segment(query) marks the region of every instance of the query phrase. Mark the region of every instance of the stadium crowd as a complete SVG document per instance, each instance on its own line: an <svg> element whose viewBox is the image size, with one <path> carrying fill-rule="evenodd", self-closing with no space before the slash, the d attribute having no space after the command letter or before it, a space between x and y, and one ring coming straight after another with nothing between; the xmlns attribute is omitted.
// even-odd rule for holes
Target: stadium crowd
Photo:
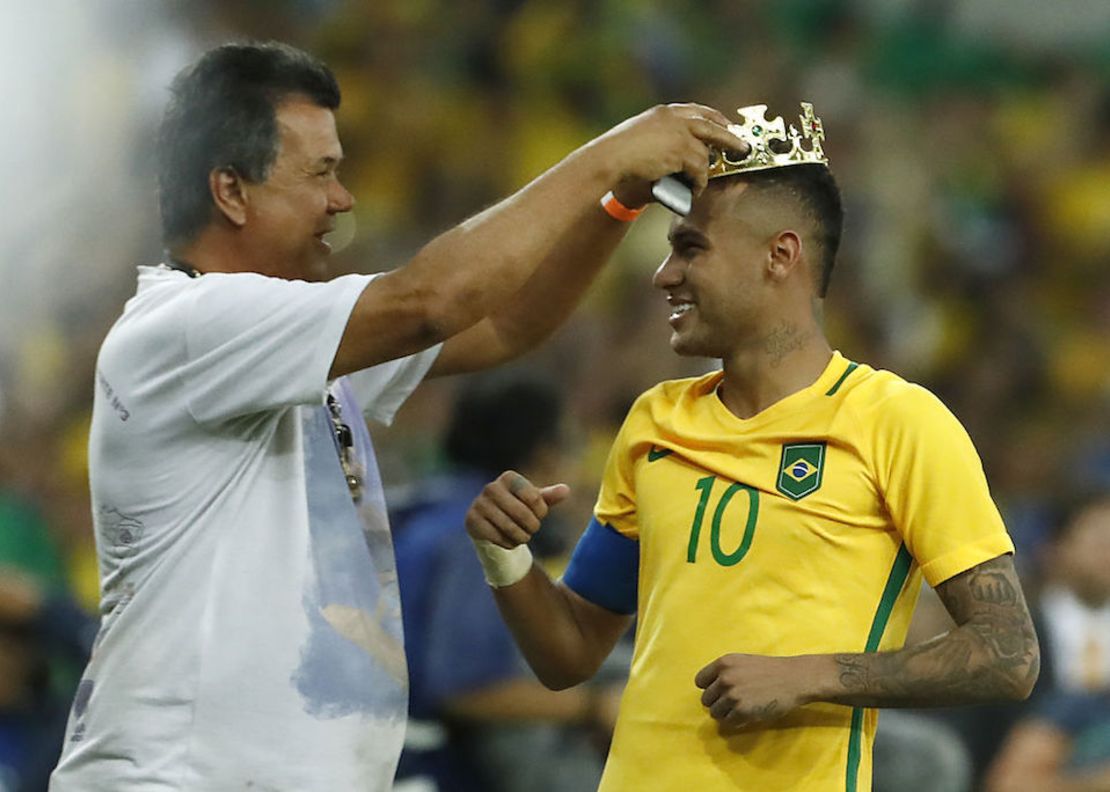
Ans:
<svg viewBox="0 0 1110 792"><path fill-rule="evenodd" d="M1110 251L1110 36L1029 39L1000 23L997 36L980 36L956 4L907 2L880 14L874 4L811 0L770 3L526 0L367 3L349 0L183 1L112 16L109 3L89 3L60 38L55 78L39 102L62 123L35 141L50 150L48 187L7 208L0 237L0 533L0 791L34 787L33 742L54 740L57 711L72 699L85 625L64 603L73 599L95 614L98 574L90 527L85 450L97 347L131 289L136 265L158 261L152 144L168 76L203 47L234 38L278 38L312 50L333 66L345 91L338 118L346 152L344 179L358 203L336 232L336 269L367 272L390 268L411 254L418 243L514 189L611 123L659 101L696 100L724 109L764 101L776 115L810 99L825 122L828 156L845 194L848 228L826 309L829 337L846 356L891 369L934 390L965 424L983 458L992 489L1018 549L1017 562L1059 659L1031 701L1003 712L970 710L923 716L926 730L954 737L951 762L967 761L966 776L994 790L1042 789L1019 757L1052 748L1059 772L1095 774L1110 762ZM650 287L650 273L664 256L668 213L656 207L643 216L582 308L550 342L518 365L557 380L568 420L559 463L574 492L568 522L586 525L612 433L635 395L661 379L704 372L712 361L688 362L668 352L665 302ZM443 467L440 445L459 384L435 381L417 393L389 429L374 430L387 487L402 501L407 488ZM945 628L922 604L920 638ZM876 789L883 783L881 746L876 749ZM1005 726L1021 723L1004 746Z"/></svg>

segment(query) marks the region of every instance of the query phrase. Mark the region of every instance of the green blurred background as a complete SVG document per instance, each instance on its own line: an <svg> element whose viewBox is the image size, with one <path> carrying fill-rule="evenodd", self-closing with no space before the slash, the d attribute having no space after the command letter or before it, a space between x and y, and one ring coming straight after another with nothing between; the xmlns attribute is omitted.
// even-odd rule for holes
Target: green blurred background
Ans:
<svg viewBox="0 0 1110 792"><path fill-rule="evenodd" d="M135 266L160 260L153 161L154 134L172 75L207 47L230 40L278 38L310 50L334 67L344 93L338 124L347 155L342 176L359 203L337 232L336 270L369 272L396 267L437 233L517 188L597 133L654 103L695 100L732 112L737 106L764 102L790 119L801 99L813 101L828 133L826 149L845 196L848 228L826 310L830 339L845 355L896 371L937 391L966 425L982 454L994 492L1017 542L1022 572L1035 585L1039 553L1063 503L1110 487L1110 8L1106 0L889 0L756 2L615 0L203 1L8 0L0 14L3 179L0 188L0 562L14 562L50 585L68 585L93 609L97 588L84 459L96 349L134 287ZM650 287L650 274L664 256L668 212L655 207L642 218L571 323L518 366L545 372L562 384L574 420L564 466L585 524L606 447L631 398L659 379L704 371L713 361L682 361L669 352L665 301ZM426 384L377 440L388 487L402 486L438 467L437 439L458 383Z"/></svg>

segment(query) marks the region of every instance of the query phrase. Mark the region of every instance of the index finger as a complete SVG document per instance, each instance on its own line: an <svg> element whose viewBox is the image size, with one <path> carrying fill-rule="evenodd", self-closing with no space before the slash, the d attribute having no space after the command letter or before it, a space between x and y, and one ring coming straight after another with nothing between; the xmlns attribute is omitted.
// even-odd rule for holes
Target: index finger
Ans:
<svg viewBox="0 0 1110 792"><path fill-rule="evenodd" d="M692 133L704 143L720 151L734 152L742 157L746 157L750 151L750 147L748 143L723 126L704 118L695 118L690 120L690 128Z"/></svg>
<svg viewBox="0 0 1110 792"><path fill-rule="evenodd" d="M719 659L712 661L712 662L701 669L695 677L695 682L696 686L702 689L708 688L716 678L718 673L718 669Z"/></svg>
<svg viewBox="0 0 1110 792"><path fill-rule="evenodd" d="M670 106L678 110L688 117L693 118L699 117L708 119L721 126L728 126L732 121L724 114L718 110L712 107L696 103L678 103Z"/></svg>

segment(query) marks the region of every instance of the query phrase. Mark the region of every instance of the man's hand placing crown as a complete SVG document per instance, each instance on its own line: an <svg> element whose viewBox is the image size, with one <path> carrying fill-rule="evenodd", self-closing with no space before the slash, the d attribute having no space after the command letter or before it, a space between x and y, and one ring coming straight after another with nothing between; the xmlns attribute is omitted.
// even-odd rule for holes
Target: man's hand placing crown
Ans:
<svg viewBox="0 0 1110 792"><path fill-rule="evenodd" d="M729 121L725 115L710 107L697 104L671 104L656 106L623 122L596 140L593 147L610 163L618 180L613 189L614 196L625 206L634 208L643 206L652 200L651 185L662 177L672 174L682 174L696 197L707 184L711 148L720 151L729 151L745 156L749 150L748 144L727 129Z"/></svg>

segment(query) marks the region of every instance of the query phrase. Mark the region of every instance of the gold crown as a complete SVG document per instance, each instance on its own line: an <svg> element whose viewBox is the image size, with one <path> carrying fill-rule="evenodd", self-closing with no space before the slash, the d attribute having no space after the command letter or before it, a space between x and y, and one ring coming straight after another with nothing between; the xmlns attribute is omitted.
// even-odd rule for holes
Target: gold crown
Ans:
<svg viewBox="0 0 1110 792"><path fill-rule="evenodd" d="M734 152L710 151L709 179L740 173L804 164L827 164L828 160L823 151L822 142L825 136L821 119L815 116L812 103L801 102L802 113L800 117L801 131L792 124L787 127L780 115L769 122L765 117L767 105L753 105L736 110L743 120L742 124L730 124L727 129L750 145L750 150L746 157L737 159ZM804 139L809 141L808 149L803 144Z"/></svg>

